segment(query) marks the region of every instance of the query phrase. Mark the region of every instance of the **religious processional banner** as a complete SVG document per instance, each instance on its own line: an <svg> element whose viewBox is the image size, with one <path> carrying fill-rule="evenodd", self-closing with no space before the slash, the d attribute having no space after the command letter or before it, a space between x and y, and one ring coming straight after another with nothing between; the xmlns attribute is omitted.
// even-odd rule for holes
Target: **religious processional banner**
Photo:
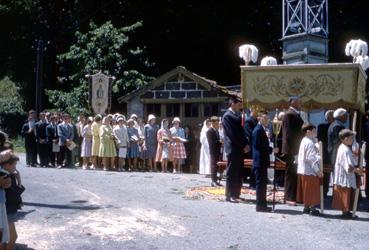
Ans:
<svg viewBox="0 0 369 250"><path fill-rule="evenodd" d="M110 109L111 103L111 90L112 78L99 72L97 74L89 76L90 82L90 91L89 95L90 99L90 103L91 107L95 113L96 114L103 114L108 110Z"/></svg>
<svg viewBox="0 0 369 250"><path fill-rule="evenodd" d="M364 112L364 102L366 94L365 88L367 76L359 64L347 63L349 64L315 64L293 65L259 66L242 66L241 71L242 93L244 104L249 107L255 105L268 109L283 108L288 108L288 100L290 96L297 96L301 97L304 108L309 110L313 109L346 107Z"/></svg>

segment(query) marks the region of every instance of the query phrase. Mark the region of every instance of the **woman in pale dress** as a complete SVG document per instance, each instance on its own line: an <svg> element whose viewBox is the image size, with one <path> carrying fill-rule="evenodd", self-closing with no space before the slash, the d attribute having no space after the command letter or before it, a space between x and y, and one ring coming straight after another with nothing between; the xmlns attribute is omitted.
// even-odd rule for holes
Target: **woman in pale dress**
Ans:
<svg viewBox="0 0 369 250"><path fill-rule="evenodd" d="M200 153L199 169L199 173L205 175L209 175L211 174L210 169L210 158L209 145L208 143L206 134L208 129L210 128L210 120L208 119L204 121L202 129L200 135L201 148Z"/></svg>
<svg viewBox="0 0 369 250"><path fill-rule="evenodd" d="M119 158L118 163L118 167L119 171L123 170L123 169L125 165L125 159L127 158L127 154L129 143L129 139L126 125L125 124L125 120L126 120L125 116L122 115L117 117L117 121L118 123L114 128L113 130L115 135L117 139L118 149L118 156Z"/></svg>
<svg viewBox="0 0 369 250"><path fill-rule="evenodd" d="M100 140L99 157L101 157L104 166L104 170L109 170L110 168L114 169L114 163L116 155L115 137L111 124L111 117L108 116L103 118L102 124L99 135L100 136Z"/></svg>
<svg viewBox="0 0 369 250"><path fill-rule="evenodd" d="M168 121L167 119L163 119L161 123L161 127L157 133L157 138L158 144L156 156L156 162L160 162L161 164L162 172L165 173L167 172L167 167L168 161L171 161L172 159L171 141L172 139L170 130L168 128Z"/></svg>
<svg viewBox="0 0 369 250"><path fill-rule="evenodd" d="M98 154L99 156L100 140L99 133L101 124L102 116L99 114L95 116L94 121L91 126L92 134L92 148L91 152L92 162L91 169L93 169L98 168L100 164L99 163Z"/></svg>
<svg viewBox="0 0 369 250"><path fill-rule="evenodd" d="M81 146L81 156L83 159L83 165L82 167L84 170L87 169L91 155L92 147L92 121L93 123L92 117L88 117L87 119L87 123L83 128L81 134L82 138L83 138Z"/></svg>

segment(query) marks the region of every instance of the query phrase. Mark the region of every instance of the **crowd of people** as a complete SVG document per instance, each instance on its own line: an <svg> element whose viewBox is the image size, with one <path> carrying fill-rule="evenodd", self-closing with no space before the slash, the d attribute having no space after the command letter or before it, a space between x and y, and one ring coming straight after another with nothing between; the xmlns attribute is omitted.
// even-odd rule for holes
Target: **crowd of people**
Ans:
<svg viewBox="0 0 369 250"><path fill-rule="evenodd" d="M13 151L13 146L11 142L9 142L6 134L0 131L0 249L13 250L15 247L15 243L18 237L15 224L18 218L18 210L21 209L22 203L21 194L26 190L22 184L20 173L16 166L19 159Z"/></svg>
<svg viewBox="0 0 369 250"><path fill-rule="evenodd" d="M157 125L155 115L149 114L146 123L133 113L127 121L123 114L111 114L104 116L86 117L81 114L75 124L68 113L57 113L41 112L38 117L35 111L31 110L27 120L22 127L21 134L25 137L26 160L27 166L55 167L60 168L65 167L70 168L79 165L84 169L125 170L141 170L158 171L158 163L160 163L161 171L168 172L168 162L171 162L173 174L182 172L182 166L186 161L191 150L190 146L191 135L188 128L182 128L180 119L176 116L173 120L161 119L161 126Z"/></svg>
<svg viewBox="0 0 369 250"><path fill-rule="evenodd" d="M27 166L35 166L39 157L39 166L71 167L78 162L83 169L130 170L146 169L150 171L158 171L167 172L169 162L173 173L182 173L182 166L195 150L200 152L197 162L193 165L198 166L198 173L209 176L213 187L220 186L223 175L218 161L227 161L225 176L226 181L225 190L226 202L240 202L241 187L246 180L250 183L250 187L256 189L256 211L267 212L272 210L267 205L266 196L268 179L267 170L274 155L283 160L286 166L285 171L275 171L274 182L284 187L286 204L294 206L298 202L304 204L304 213L319 215L316 207L320 202L318 190L321 182L324 186L324 195L327 196L330 183L333 183L333 207L342 210L345 218L352 216L352 193L356 186L355 175L362 175L362 169L357 167L358 144L352 131L345 129L349 113L344 109L330 110L326 112L325 117L328 123L319 125L318 128L308 122L306 116L302 116L300 97L290 97L289 108L284 112L279 113L278 118L282 124L282 132L278 138L274 138L268 112L258 112L252 111L245 120L242 102L239 98L229 98L229 108L222 118L215 116L205 120L198 137L192 135L187 128L182 128L180 118L176 117L171 120L163 118L159 127L155 115L148 115L146 124L133 113L127 121L125 116L121 114L91 117L79 116L77 123L73 123L70 115L66 113L59 114L55 113L41 112L37 121L36 112L31 109L29 116L22 129L22 134L25 138ZM253 159L251 171L244 167L244 158ZM323 173L322 163L332 165L332 173ZM316 144L317 140L322 141L323 160ZM199 147L188 143L191 141L198 141Z"/></svg>
<svg viewBox="0 0 369 250"><path fill-rule="evenodd" d="M302 104L299 97L291 97L289 101L289 109L279 114L278 118L282 124L282 132L280 136L280 143L274 144L273 132L267 111L255 112L249 117L245 127L242 126L242 107L241 100L236 98L231 99L229 103L229 109L224 115L222 120L223 124L224 143L227 161L225 199L230 202L241 202L240 193L242 185L242 173L244 156L251 153L252 160L252 173L254 181L250 182L250 186L254 185L256 192L256 211L265 212L271 212L271 208L267 206L266 195L266 189L268 181L267 170L270 166L271 155L275 154L284 161L286 166L284 180L285 201L289 205L294 206L298 203L305 205L302 212L312 215L320 215L320 211L315 208L321 203L320 186L324 184L323 195L327 197L329 185L333 183L332 208L342 211L342 218L347 219L356 217L352 212L354 205L354 198L355 189L360 186L361 177L364 173L363 164L359 164L358 158L360 154L360 141L355 132L347 128L348 113L345 109L329 110L324 114L328 123L319 125L318 128L312 124L302 115L301 108ZM369 126L369 114L367 114L367 122L364 127L364 139L368 144ZM323 171L323 164L330 164L331 171ZM368 151L363 156L368 163ZM318 140L322 142L320 150ZM274 175L278 178L278 172Z"/></svg>

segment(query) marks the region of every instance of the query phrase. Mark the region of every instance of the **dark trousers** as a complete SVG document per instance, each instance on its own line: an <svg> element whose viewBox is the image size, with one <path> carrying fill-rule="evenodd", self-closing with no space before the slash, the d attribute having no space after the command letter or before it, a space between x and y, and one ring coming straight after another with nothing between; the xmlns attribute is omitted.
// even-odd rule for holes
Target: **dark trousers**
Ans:
<svg viewBox="0 0 369 250"><path fill-rule="evenodd" d="M286 155L286 162L285 181L285 200L290 201L296 201L297 179L297 167L295 163L294 165L294 156L292 155Z"/></svg>
<svg viewBox="0 0 369 250"><path fill-rule="evenodd" d="M26 155L26 164L30 166L34 166L37 162L37 147L36 143L32 144L25 145Z"/></svg>
<svg viewBox="0 0 369 250"><path fill-rule="evenodd" d="M330 179L331 173L324 173L323 182L323 192L325 196L328 194L329 188Z"/></svg>
<svg viewBox="0 0 369 250"><path fill-rule="evenodd" d="M43 166L48 166L49 162L49 145L45 143L41 144L42 143L38 143L37 146L38 153L40 161L40 165Z"/></svg>
<svg viewBox="0 0 369 250"><path fill-rule="evenodd" d="M53 152L52 149L52 144L50 144L49 147L49 161L52 166L55 166L58 162L59 153L57 152Z"/></svg>
<svg viewBox="0 0 369 250"><path fill-rule="evenodd" d="M275 177L275 185L278 187L284 187L284 183L285 171L283 170L275 170L274 179Z"/></svg>
<svg viewBox="0 0 369 250"><path fill-rule="evenodd" d="M219 158L211 156L210 155L211 159L210 161L211 173L211 178L212 182L217 182L218 180L217 173L219 172L219 168L217 164L218 160L216 159L220 159Z"/></svg>
<svg viewBox="0 0 369 250"><path fill-rule="evenodd" d="M65 159L65 163L64 166L67 167L72 167L72 152L64 145L65 146L60 146L60 149L58 161L58 165L62 166Z"/></svg>
<svg viewBox="0 0 369 250"><path fill-rule="evenodd" d="M232 153L228 155L227 156L226 182L226 188L225 193L226 199L233 198L239 198L241 193L242 183L242 179L243 159L243 155L240 151L239 153Z"/></svg>
<svg viewBox="0 0 369 250"><path fill-rule="evenodd" d="M249 184L250 188L255 188L255 176L253 171L251 170L253 169L247 168L243 168L242 171L243 180L246 184L247 181ZM248 181L247 180L248 178Z"/></svg>
<svg viewBox="0 0 369 250"><path fill-rule="evenodd" d="M252 169L255 177L256 197L256 205L259 206L263 206L263 207L267 206L266 194L267 190L267 181L268 183L267 174L267 167L257 167Z"/></svg>

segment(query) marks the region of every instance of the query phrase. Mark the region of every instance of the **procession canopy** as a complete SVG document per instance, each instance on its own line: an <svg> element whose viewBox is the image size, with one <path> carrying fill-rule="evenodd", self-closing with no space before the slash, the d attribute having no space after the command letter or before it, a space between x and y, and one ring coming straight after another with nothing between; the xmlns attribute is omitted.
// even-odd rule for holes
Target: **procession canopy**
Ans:
<svg viewBox="0 0 369 250"><path fill-rule="evenodd" d="M304 109L310 110L317 109L335 109L341 107L357 110L364 112L364 102L366 94L365 88L367 76L359 64L346 63L348 64L306 64L266 66L262 67L258 66L241 66L241 76L242 96L244 101L244 105L248 107L256 106L268 109L283 109L288 108L288 100L290 96L299 96L302 100Z"/></svg>

